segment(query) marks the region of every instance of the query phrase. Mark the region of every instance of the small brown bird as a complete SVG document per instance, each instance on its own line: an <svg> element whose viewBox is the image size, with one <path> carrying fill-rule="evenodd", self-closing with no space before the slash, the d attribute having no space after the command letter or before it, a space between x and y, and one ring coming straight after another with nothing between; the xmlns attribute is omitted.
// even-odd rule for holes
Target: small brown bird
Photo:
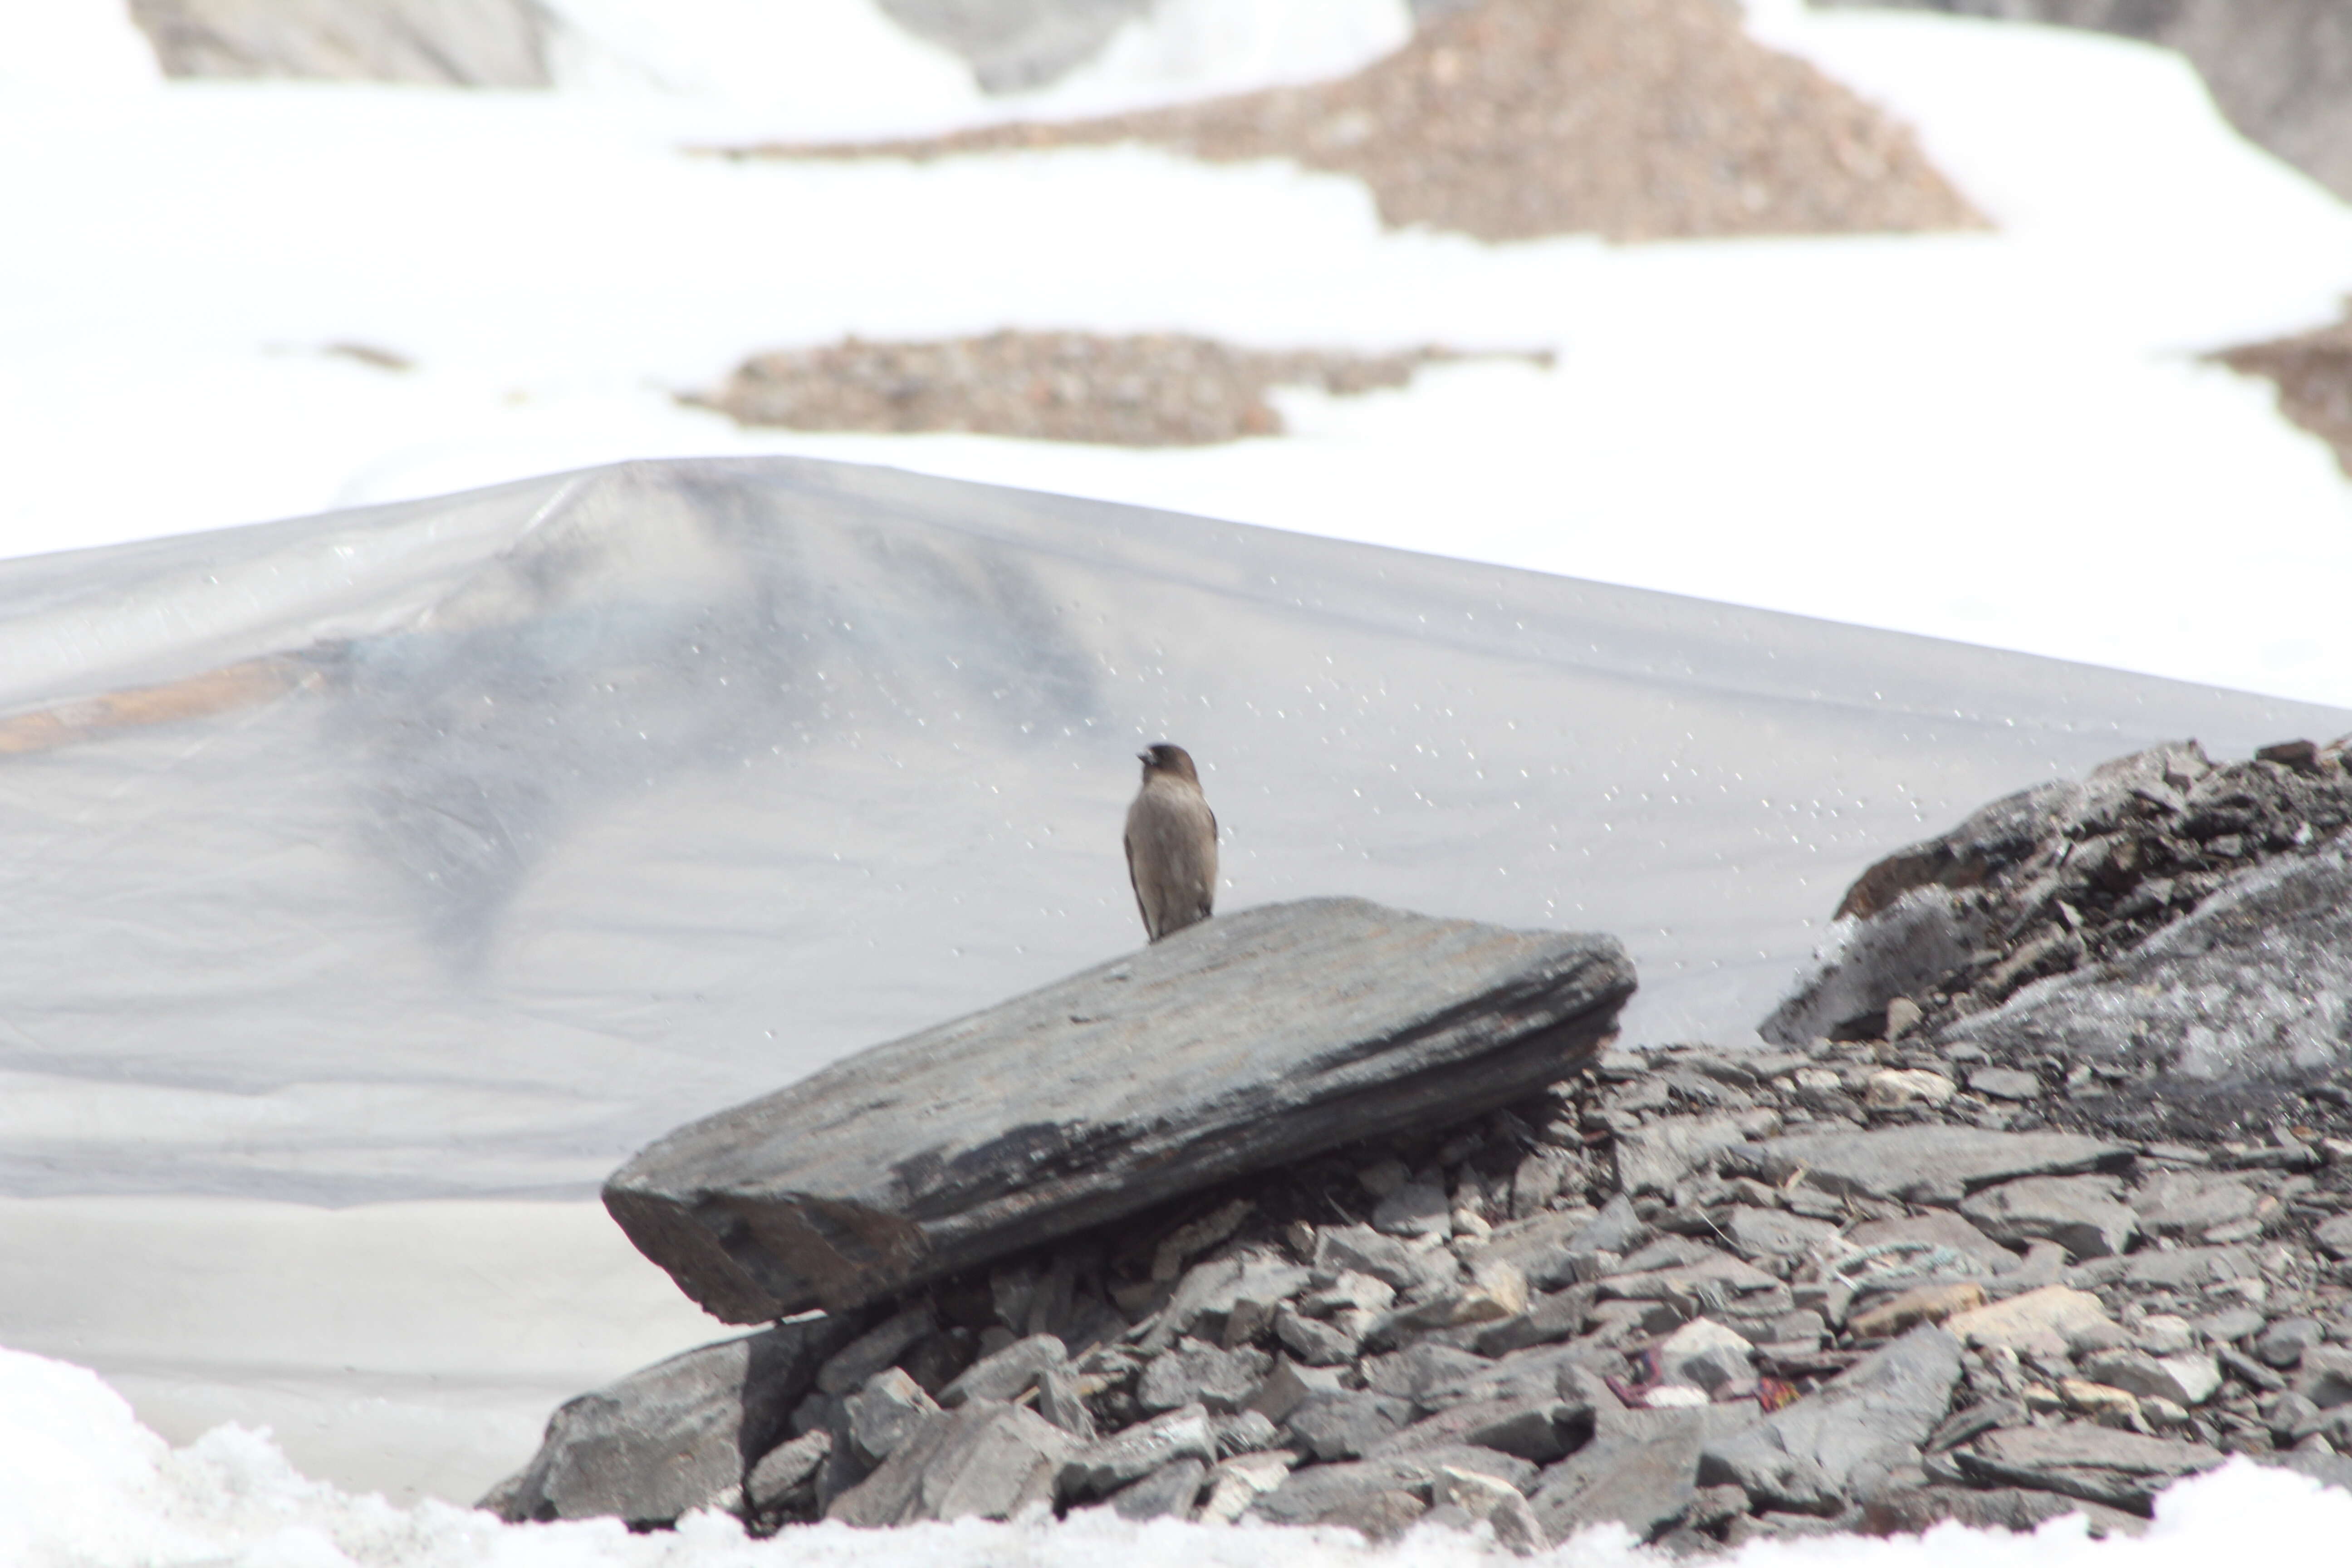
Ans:
<svg viewBox="0 0 2352 1568"><path fill-rule="evenodd" d="M1193 761L1181 747L1160 742L1139 753L1143 783L1128 813L1124 840L1131 883L1149 940L1153 942L1210 916L1218 876L1217 825L1201 787Z"/></svg>

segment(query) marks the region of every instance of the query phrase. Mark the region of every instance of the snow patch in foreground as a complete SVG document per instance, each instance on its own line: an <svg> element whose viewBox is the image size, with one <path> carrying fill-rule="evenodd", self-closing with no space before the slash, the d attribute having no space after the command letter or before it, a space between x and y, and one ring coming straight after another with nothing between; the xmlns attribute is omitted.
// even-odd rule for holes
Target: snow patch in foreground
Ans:
<svg viewBox="0 0 2352 1568"><path fill-rule="evenodd" d="M225 1426L176 1450L140 1425L125 1401L87 1368L0 1349L0 1561L26 1568L457 1568L566 1564L566 1568L720 1568L732 1564L949 1568L1020 1563L1038 1568L1091 1568L1112 1555L1132 1568L1261 1564L1276 1558L1294 1568L1409 1563L1422 1568L1519 1562L1480 1536L1424 1528L1396 1546L1374 1547L1345 1530L1286 1531L1125 1521L1100 1510L1057 1523L927 1525L882 1534L825 1524L755 1542L725 1515L692 1515L674 1532L632 1536L615 1521L507 1526L478 1511L431 1500L400 1509L373 1495L354 1496L297 1473L267 1433ZM2172 1568L2206 1563L2217 1555L2317 1561L2352 1528L2352 1498L2299 1476L2240 1462L2168 1491L2145 1538L2091 1542L2080 1515L2053 1521L2029 1536L1940 1527L1923 1537L1759 1542L1731 1556L1739 1564L1853 1563L1880 1568ZM1615 1529L1592 1531L1538 1561L1589 1568L1656 1560Z"/></svg>

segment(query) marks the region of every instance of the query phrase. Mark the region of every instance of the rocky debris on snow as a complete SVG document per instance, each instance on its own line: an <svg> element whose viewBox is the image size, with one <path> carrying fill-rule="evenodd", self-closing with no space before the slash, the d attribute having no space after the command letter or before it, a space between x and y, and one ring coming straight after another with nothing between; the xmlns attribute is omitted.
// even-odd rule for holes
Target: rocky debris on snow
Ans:
<svg viewBox="0 0 2352 1568"><path fill-rule="evenodd" d="M676 1131L631 1160L605 1185L605 1205L634 1243L724 1321L759 1321L820 1305L842 1312L1151 1206L1209 1184L1385 1131L1459 1119L1525 1098L1601 1047L1634 981L1614 940L1429 919L1355 900L1328 899L1263 907L1222 918L995 1008L841 1060L779 1093ZM1240 1303L1187 1301L1202 1317L1229 1317ZM971 1084L1006 1086L982 1098Z"/></svg>
<svg viewBox="0 0 2352 1568"><path fill-rule="evenodd" d="M177 78L287 78L507 88L548 87L547 13L530 0L130 0L130 17L145 34L165 75Z"/></svg>
<svg viewBox="0 0 2352 1568"><path fill-rule="evenodd" d="M2346 474L2352 475L2352 313L2346 320L2292 336L2238 346L2210 356L2240 374L2264 376L2275 384L2280 410L2288 419L2328 443ZM2341 190L2352 196L2352 158L2347 161Z"/></svg>
<svg viewBox="0 0 2352 1568"><path fill-rule="evenodd" d="M1876 1004L1890 1039L1811 1037L1780 1048L1591 1049L1591 1030L1510 1091L1394 1100L1359 1060L1360 1104L1403 1106L1348 1142L1322 1132L1237 1170L1202 1166L1108 1222L1035 1230L974 1262L893 1274L829 1310L784 1323L765 1362L731 1341L636 1375L560 1411L541 1455L491 1501L514 1519L604 1511L652 1525L698 1505L732 1510L762 1532L820 1518L870 1524L1107 1507L1130 1519L1337 1524L1387 1537L1425 1521L1482 1530L1525 1552L1612 1521L1677 1552L1829 1531L1916 1531L1943 1520L2021 1530L2078 1510L2099 1531L2137 1529L2161 1488L2240 1454L2352 1489L2352 1142L2289 1123L2262 1140L2223 1118L2188 1117L2156 1139L2067 1117L2071 1063L2033 1059L2031 1098L1979 1080L1989 1054L1956 1030L1951 990ZM2092 790L2011 804L1913 856L1913 869L1989 909L2034 907L2015 880L2053 814L2096 817ZM1313 966L1308 1002L1225 1009L1288 1037L1307 1005L1345 1015L1325 1039L1391 1038L1388 994ZM1163 975L1142 963L1013 1005L1047 1039L1115 984L1154 986L1156 1017L1182 1016L1185 934ZM1521 965L1525 938L1345 906L1347 915L1411 937L1480 942L1483 964ZM1043 1161L1040 1173L975 1184L976 1204L1065 1187L1074 1167ZM744 1133L698 1157L747 1172L769 1146ZM1888 1068L1940 1079L1949 1093L1873 1093ZM2293 837L2249 876L2327 847ZM877 1090L849 1103L887 1131L892 1100ZM789 1100L771 1121L714 1121L767 1136L791 1122ZM1150 1084L1180 1118L1199 1086ZM1042 1098L1066 1093L1069 1074L1030 1072ZM776 1175L771 1190L822 1194L813 1180ZM1262 1070L1292 1073L1292 1056L1264 1051ZM1084 1155L1117 1171L1118 1152L1083 1143ZM992 1013L954 1037L988 1040ZM1245 914L1198 928L1249 932ZM1025 1129L1053 1117L1007 1110Z"/></svg>
<svg viewBox="0 0 2352 1568"><path fill-rule="evenodd" d="M754 354L715 390L682 395L681 402L722 412L745 426L895 433L949 431L1132 447L1194 446L1282 434L1286 425L1271 395L1275 388L1303 387L1337 396L1404 386L1426 365L1471 358L1511 357L1549 367L1552 354L1468 355L1431 346L1377 355L1336 351L1247 349L1183 333L1108 334L1004 330L982 336L933 341L844 340L835 344Z"/></svg>
<svg viewBox="0 0 2352 1568"><path fill-rule="evenodd" d="M2237 1139L2273 1146L2272 1163L2315 1164L2311 1139L2352 1132L2352 1096L2336 1082L2352 1055L2340 1023L2352 994L2352 784L2344 742L2283 742L2245 761L2215 765L2192 741L2155 748L1991 804L1944 835L1898 851L1868 868L1844 897L1833 942L1791 996L1760 1027L1780 1044L1824 1038L1876 1045L1858 1091L1889 1068L1956 1068L1979 1125L2014 1131L2057 1125L2136 1138ZM2212 1222L2217 1240L2251 1217Z"/></svg>
<svg viewBox="0 0 2352 1568"><path fill-rule="evenodd" d="M1405 47L1342 79L1092 120L989 126L930 139L839 146L774 144L725 149L728 156L932 158L978 153L1135 142L1163 145L1213 163L1282 158L1364 181L1385 224L1447 228L1493 241L1586 232L1624 241L1743 235L1955 229L1982 226L1983 220L1927 162L1909 130L1804 62L1757 45L1734 11L1705 0L1490 0L1436 13Z"/></svg>

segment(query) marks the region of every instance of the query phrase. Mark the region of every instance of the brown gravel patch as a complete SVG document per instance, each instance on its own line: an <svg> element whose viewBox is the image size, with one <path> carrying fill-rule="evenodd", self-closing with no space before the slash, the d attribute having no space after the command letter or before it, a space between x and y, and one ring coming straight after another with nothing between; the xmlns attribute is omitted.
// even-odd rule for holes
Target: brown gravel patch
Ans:
<svg viewBox="0 0 2352 1568"><path fill-rule="evenodd" d="M1429 21L1405 48L1346 79L1080 122L1007 124L932 139L842 145L771 144L721 150L730 156L934 158L961 153L1130 142L1165 145L1213 163L1279 157L1364 180L1389 226L1425 225L1496 241L1587 232L1618 240L1979 228L1986 222L1930 165L1908 129L1804 62L1759 46L1724 0L1489 0Z"/></svg>
<svg viewBox="0 0 2352 1568"><path fill-rule="evenodd" d="M2347 477L2352 477L2352 312L2344 321L2304 334L2222 351L2210 357L2240 373L2267 377L2277 385L2280 409L2290 420L2329 442Z"/></svg>
<svg viewBox="0 0 2352 1568"><path fill-rule="evenodd" d="M929 342L869 342L853 338L833 345L756 355L713 392L686 395L684 402L725 412L741 424L815 431L924 432L956 431L1136 447L1193 446L1281 433L1284 424L1266 395L1276 385L1304 385L1343 395L1404 385L1423 364L1466 357L1445 349L1423 348L1381 355L1307 351L1272 353L1240 349L1202 338L1174 334L1108 335L1003 331L985 336ZM1549 354L1522 356L1549 364Z"/></svg>

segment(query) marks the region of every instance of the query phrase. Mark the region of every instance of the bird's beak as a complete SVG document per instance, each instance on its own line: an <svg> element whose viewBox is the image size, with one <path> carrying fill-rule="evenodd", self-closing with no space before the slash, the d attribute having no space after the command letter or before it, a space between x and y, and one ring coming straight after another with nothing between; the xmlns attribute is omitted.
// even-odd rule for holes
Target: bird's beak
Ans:
<svg viewBox="0 0 2352 1568"><path fill-rule="evenodd" d="M1139 752L1136 754L1138 762L1148 763L1151 761L1150 753L1147 752Z"/></svg>

